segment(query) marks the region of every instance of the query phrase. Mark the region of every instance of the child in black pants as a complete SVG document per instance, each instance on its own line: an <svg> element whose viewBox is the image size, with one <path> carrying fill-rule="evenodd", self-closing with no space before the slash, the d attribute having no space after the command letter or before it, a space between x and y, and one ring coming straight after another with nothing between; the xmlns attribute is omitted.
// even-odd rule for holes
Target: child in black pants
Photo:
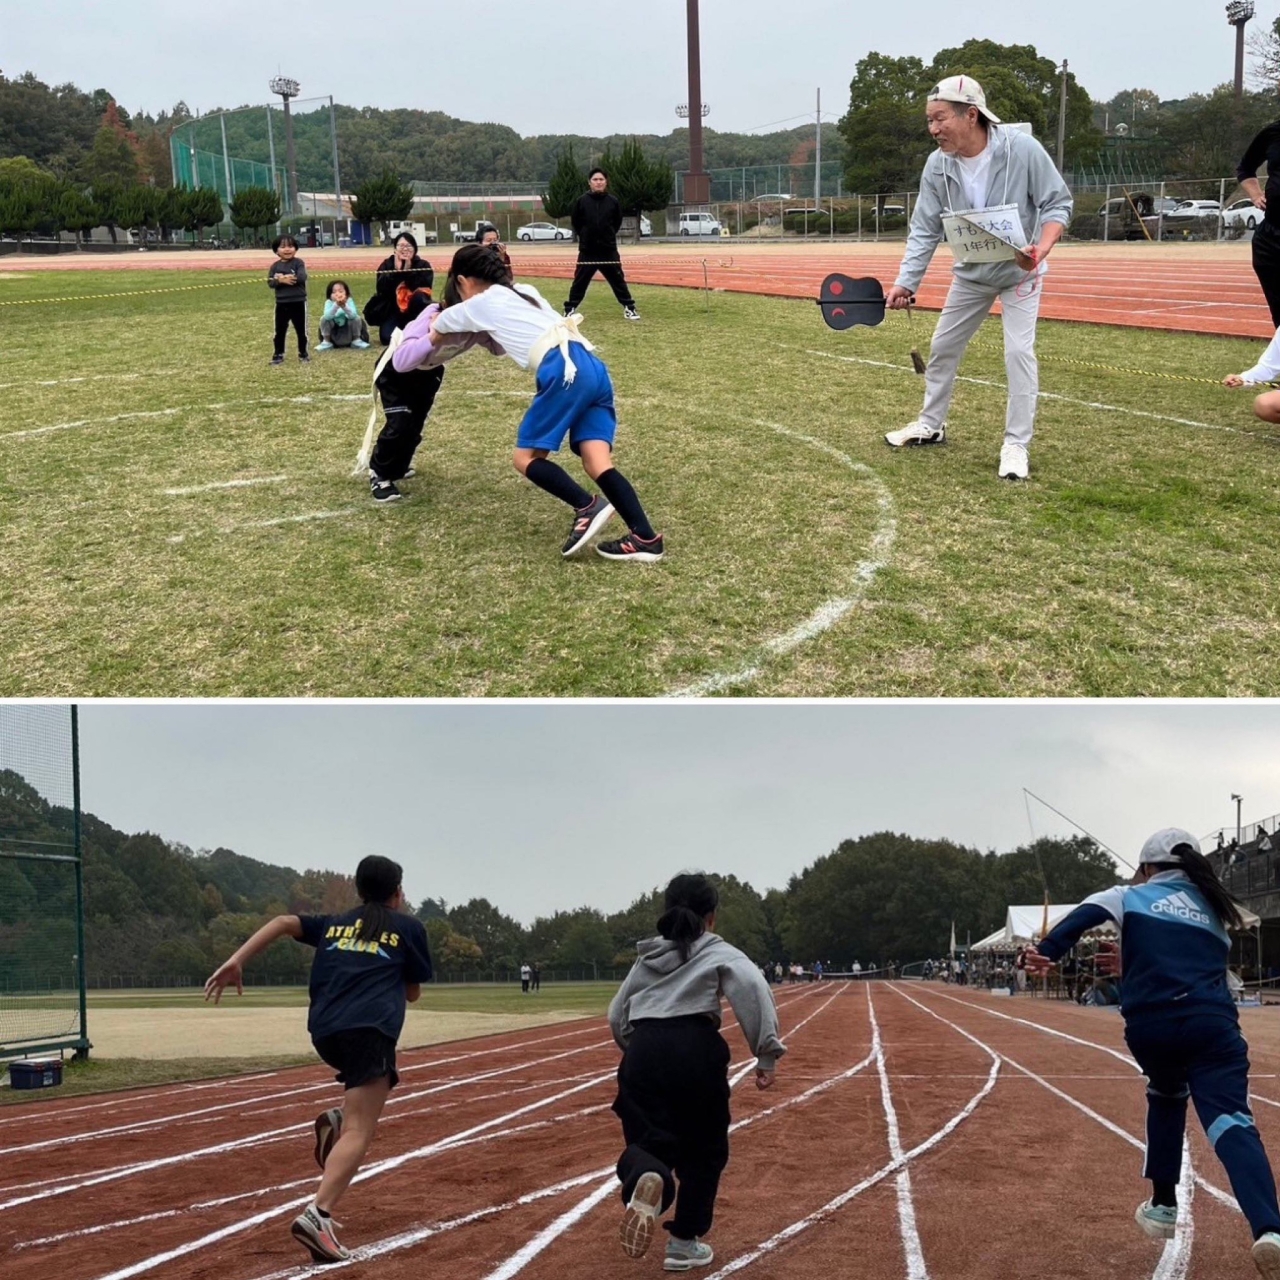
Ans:
<svg viewBox="0 0 1280 1280"><path fill-rule="evenodd" d="M306 288L307 274L305 264L297 255L298 244L293 237L285 235L273 242L272 247L278 258L269 270L267 281L269 287L275 291L276 302L273 365L282 365L284 357L284 348L288 327L292 322L297 336L300 362L309 363L306 315Z"/></svg>
<svg viewBox="0 0 1280 1280"><path fill-rule="evenodd" d="M622 1123L626 1148L617 1165L625 1209L620 1235L625 1254L638 1258L648 1250L658 1218L675 1203L664 1261L666 1271L684 1271L709 1265L715 1254L701 1238L711 1227L720 1176L729 1158L729 1047L719 1033L721 996L728 998L757 1061L756 1084L761 1090L773 1084L777 1058L784 1054L772 994L753 961L712 932L718 901L717 888L703 875L679 875L666 888L664 915L656 922L660 936L638 944L639 958L608 1009L611 1028L624 1053L618 1072L618 1096L612 1107Z"/></svg>

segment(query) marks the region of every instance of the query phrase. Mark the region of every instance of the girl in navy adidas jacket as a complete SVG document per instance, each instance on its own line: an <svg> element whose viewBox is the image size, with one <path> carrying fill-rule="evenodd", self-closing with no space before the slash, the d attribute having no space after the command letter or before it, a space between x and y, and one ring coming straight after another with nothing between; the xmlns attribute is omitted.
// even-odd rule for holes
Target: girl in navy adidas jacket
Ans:
<svg viewBox="0 0 1280 1280"><path fill-rule="evenodd" d="M1247 1045L1240 1032L1236 1008L1227 985L1228 927L1242 927L1240 910L1189 833L1172 827L1153 834L1140 851L1137 881L1092 895L1058 924L1028 956L1028 967L1041 971L1066 953L1086 931L1107 923L1120 927L1123 976L1121 1003L1126 1042L1148 1081L1147 1149L1143 1176L1152 1182L1152 1195L1134 1213L1139 1226L1152 1238L1173 1238L1177 1217L1176 1187L1180 1176L1188 1097L1193 1101L1208 1138L1224 1168L1254 1237L1252 1259L1265 1280L1280 1280L1280 1212L1273 1175L1249 1105Z"/></svg>

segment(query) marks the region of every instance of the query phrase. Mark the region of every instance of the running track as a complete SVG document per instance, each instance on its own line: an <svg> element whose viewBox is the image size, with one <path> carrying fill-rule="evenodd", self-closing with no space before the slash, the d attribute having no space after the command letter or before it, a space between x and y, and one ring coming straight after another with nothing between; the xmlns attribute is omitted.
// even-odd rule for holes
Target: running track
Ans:
<svg viewBox="0 0 1280 1280"><path fill-rule="evenodd" d="M725 1026L734 1055L736 1133L712 1239L718 1258L702 1277L807 1280L843 1275L971 1280L1032 1275L1214 1280L1251 1277L1247 1234L1216 1163L1197 1133L1184 1179L1184 1226L1177 1241L1163 1247L1145 1239L1130 1220L1138 1198L1144 1094L1112 1012L1027 1000L1004 1000L919 982L783 987L778 1000L789 1050L773 1092L756 1092L739 1032ZM638 1264L623 1258L615 1241L619 1210L611 1168L618 1151L618 1126L608 1109L617 1054L600 1019L410 1052L368 1165L340 1209L344 1239L358 1254L347 1266L315 1269L287 1233L288 1222L315 1185L310 1119L338 1098L327 1072L315 1068L4 1109L0 1119L0 1275L54 1275L71 1280L121 1280L133 1276L289 1280L326 1271L384 1279L581 1280L661 1274L660 1250ZM1253 1047L1258 1124L1273 1150L1280 1148L1279 1054L1261 1030Z"/></svg>
<svg viewBox="0 0 1280 1280"><path fill-rule="evenodd" d="M1251 266L1249 245L1234 243L1222 245L1065 245L1054 251L1041 311L1046 318L1270 340L1274 329ZM832 270L893 281L901 255L902 244L844 243L773 246L729 240L704 244L623 247L627 276L633 283L702 288L705 281L713 289L788 297L816 297L821 280ZM0 258L0 272L173 269L187 275L196 270L264 271L273 258L268 252L247 250L81 256ZM564 245L519 244L512 246L513 267L519 275L568 279L572 274L576 257ZM374 270L384 254L367 250L308 250L305 255L313 277L328 271L354 277ZM943 249L935 258L919 294L922 308L940 310L950 275L949 257ZM426 246L438 269L447 266L450 246ZM608 287L597 279L591 296Z"/></svg>

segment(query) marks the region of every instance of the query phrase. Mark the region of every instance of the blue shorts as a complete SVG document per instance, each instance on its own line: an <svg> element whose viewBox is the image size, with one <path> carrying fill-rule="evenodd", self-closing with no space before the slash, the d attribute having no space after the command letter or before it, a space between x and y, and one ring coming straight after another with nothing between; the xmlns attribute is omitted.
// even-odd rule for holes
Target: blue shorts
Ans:
<svg viewBox="0 0 1280 1280"><path fill-rule="evenodd" d="M577 374L572 384L564 384L564 357L556 347L543 358L536 375L537 392L518 429L517 448L558 451L568 434L571 449L579 454L582 441L597 440L613 444L617 424L613 389L607 368L592 352L576 342L570 347Z"/></svg>

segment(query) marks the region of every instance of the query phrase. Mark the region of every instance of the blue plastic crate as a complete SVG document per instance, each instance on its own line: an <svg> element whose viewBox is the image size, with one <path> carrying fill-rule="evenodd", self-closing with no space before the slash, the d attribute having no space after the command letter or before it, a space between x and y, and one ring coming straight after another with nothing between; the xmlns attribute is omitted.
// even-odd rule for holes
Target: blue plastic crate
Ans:
<svg viewBox="0 0 1280 1280"><path fill-rule="evenodd" d="M37 1089L57 1086L62 1083L62 1061L57 1058L47 1060L36 1060L16 1061L9 1064L10 1085L15 1090Z"/></svg>

